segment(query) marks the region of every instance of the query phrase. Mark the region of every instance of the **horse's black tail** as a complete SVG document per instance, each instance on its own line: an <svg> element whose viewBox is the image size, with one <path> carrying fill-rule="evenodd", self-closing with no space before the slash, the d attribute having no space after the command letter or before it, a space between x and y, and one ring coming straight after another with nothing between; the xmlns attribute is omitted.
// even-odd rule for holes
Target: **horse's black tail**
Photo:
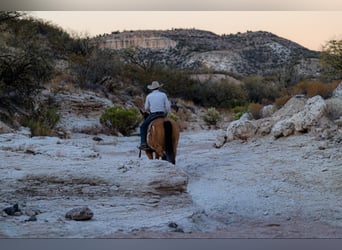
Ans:
<svg viewBox="0 0 342 250"><path fill-rule="evenodd" d="M165 154L166 160L172 163L173 164L175 164L175 159L173 147L172 138L172 123L169 121L164 121L165 140Z"/></svg>

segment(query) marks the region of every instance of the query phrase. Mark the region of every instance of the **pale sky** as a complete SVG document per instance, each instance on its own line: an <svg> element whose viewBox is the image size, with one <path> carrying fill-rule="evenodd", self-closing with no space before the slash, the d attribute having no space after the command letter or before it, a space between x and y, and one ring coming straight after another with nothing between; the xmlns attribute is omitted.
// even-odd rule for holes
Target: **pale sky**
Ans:
<svg viewBox="0 0 342 250"><path fill-rule="evenodd" d="M282 10L286 11L291 10L304 10L308 11L315 10L342 10L342 0L1 0L2 6L3 9L16 10L84 10L92 11L105 10L121 10L159 11L163 11L167 10L172 11L205 11L242 10L246 11L257 10L277 11Z"/></svg>
<svg viewBox="0 0 342 250"><path fill-rule="evenodd" d="M158 29L162 30L176 28L193 28L211 31L219 35L250 31L267 31L295 42L307 48L314 50L321 50L321 48L328 40L335 39L342 39L342 10L338 11L33 11L28 13L33 16L43 19L59 26L69 32L73 32L80 35L85 34L91 36L118 31L148 29L146 30Z"/></svg>

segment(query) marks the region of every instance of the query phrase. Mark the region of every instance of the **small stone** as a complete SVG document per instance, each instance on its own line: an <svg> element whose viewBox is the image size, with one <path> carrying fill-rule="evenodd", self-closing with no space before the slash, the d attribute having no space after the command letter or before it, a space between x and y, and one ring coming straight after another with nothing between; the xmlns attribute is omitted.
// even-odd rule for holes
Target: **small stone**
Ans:
<svg viewBox="0 0 342 250"><path fill-rule="evenodd" d="M27 210L26 209L25 214L30 217L37 215L41 213L39 210Z"/></svg>
<svg viewBox="0 0 342 250"><path fill-rule="evenodd" d="M88 207L84 207L80 208L75 208L66 213L65 218L72 219L72 220L81 221L88 220L92 219L92 218L94 214Z"/></svg>
<svg viewBox="0 0 342 250"><path fill-rule="evenodd" d="M30 218L24 221L29 222L37 221L37 219L36 215L34 215L30 217Z"/></svg>
<svg viewBox="0 0 342 250"><path fill-rule="evenodd" d="M318 149L320 150L324 150L327 149L327 145L323 144L319 145Z"/></svg>
<svg viewBox="0 0 342 250"><path fill-rule="evenodd" d="M30 149L26 149L25 152L27 154L29 154L36 155L36 152L34 150Z"/></svg>
<svg viewBox="0 0 342 250"><path fill-rule="evenodd" d="M184 233L184 230L181 228L176 228L174 232Z"/></svg>
<svg viewBox="0 0 342 250"><path fill-rule="evenodd" d="M97 141L102 141L103 139L99 137L96 136L92 138L94 139L92 140Z"/></svg>
<svg viewBox="0 0 342 250"><path fill-rule="evenodd" d="M172 222L168 224L168 227L172 228L176 228L179 226L174 222Z"/></svg>
<svg viewBox="0 0 342 250"><path fill-rule="evenodd" d="M18 204L13 205L12 207L8 207L3 210L7 215L14 216L20 216L22 214Z"/></svg>

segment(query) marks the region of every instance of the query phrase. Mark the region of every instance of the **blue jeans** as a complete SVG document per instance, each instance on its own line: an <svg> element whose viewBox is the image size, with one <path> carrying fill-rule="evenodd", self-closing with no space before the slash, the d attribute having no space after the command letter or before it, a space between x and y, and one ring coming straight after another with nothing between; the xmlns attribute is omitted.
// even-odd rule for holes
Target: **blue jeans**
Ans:
<svg viewBox="0 0 342 250"><path fill-rule="evenodd" d="M141 125L140 128L141 144L147 144L147 138L146 140L147 134L148 125L155 119L159 117L164 117L167 115L163 112L157 112L155 113L151 113L144 121Z"/></svg>

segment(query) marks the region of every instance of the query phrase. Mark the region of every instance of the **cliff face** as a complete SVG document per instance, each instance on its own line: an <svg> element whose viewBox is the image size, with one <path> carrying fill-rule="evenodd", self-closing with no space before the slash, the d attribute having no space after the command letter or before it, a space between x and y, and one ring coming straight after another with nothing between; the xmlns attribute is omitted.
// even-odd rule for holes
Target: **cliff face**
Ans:
<svg viewBox="0 0 342 250"><path fill-rule="evenodd" d="M198 69L203 67L221 71L221 70L242 75L251 75L256 74L265 75L283 71L289 67L304 75L318 75L320 70L317 59L319 56L319 52L309 50L298 44L270 33L261 31L257 32L250 32L226 35L217 35L211 32L192 29L172 29L174 30L156 31L140 31L118 32L98 37L93 40L98 47L119 50L134 47L158 51L158 60L162 63L166 61L175 67L179 68Z"/></svg>
<svg viewBox="0 0 342 250"><path fill-rule="evenodd" d="M139 33L137 32L129 33L125 33L115 34L108 36L100 38L97 43L99 48L105 48L117 50L123 49L127 49L132 47L136 47L154 49L161 49L165 48L174 47L177 45L177 42L171 39L164 37L157 35L159 34L147 33Z"/></svg>

